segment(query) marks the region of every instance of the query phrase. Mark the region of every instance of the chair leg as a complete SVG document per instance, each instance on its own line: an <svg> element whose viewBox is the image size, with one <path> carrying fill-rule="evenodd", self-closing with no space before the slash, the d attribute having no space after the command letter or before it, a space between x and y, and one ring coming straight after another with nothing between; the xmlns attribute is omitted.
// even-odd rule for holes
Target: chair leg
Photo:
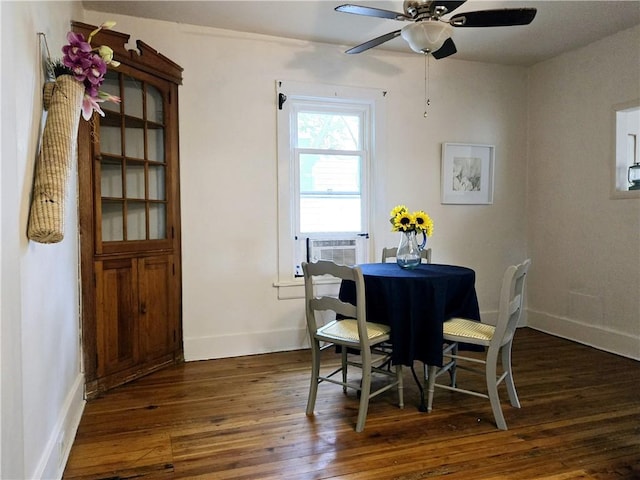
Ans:
<svg viewBox="0 0 640 480"><path fill-rule="evenodd" d="M342 347L341 352L342 371L343 393L347 392L346 382L347 384L347 362L348 358L347 357L348 353L346 347Z"/></svg>
<svg viewBox="0 0 640 480"><path fill-rule="evenodd" d="M431 412L432 408L435 386L436 374L438 370L438 366L432 365L428 365L428 383L427 390L428 394L427 399L427 412Z"/></svg>
<svg viewBox="0 0 640 480"><path fill-rule="evenodd" d="M403 371L402 366L403 365L399 364L395 366L396 372L396 376L398 383L398 390L399 408L403 409L404 407L404 399L403 394L404 396L403 387Z"/></svg>
<svg viewBox="0 0 640 480"><path fill-rule="evenodd" d="M311 342L312 344L312 370L310 386L306 411L306 415L312 415L314 410L318 388L318 380L320 368L320 347L318 341L313 338Z"/></svg>
<svg viewBox="0 0 640 480"><path fill-rule="evenodd" d="M486 376L487 390L494 417L497 427L502 430L507 430L507 426L502 412L500 400L498 395L497 374L497 352L489 352L487 359L486 368L485 372Z"/></svg>
<svg viewBox="0 0 640 480"><path fill-rule="evenodd" d="M520 404L513 379L513 375L511 363L511 353L512 341L506 345L502 347L502 365L503 369L507 372L507 376L505 377L505 381L511 405L517 408L520 408Z"/></svg>
<svg viewBox="0 0 640 480"><path fill-rule="evenodd" d="M452 358L451 361L453 364L449 370L449 373L451 382L450 386L455 388L457 380L456 379L456 371L457 363L455 358ZM456 342L452 345L451 354L453 355L457 355L458 353L458 346L459 346L457 342Z"/></svg>
<svg viewBox="0 0 640 480"><path fill-rule="evenodd" d="M370 358L369 361L363 359L362 372L362 386L356 428L356 432L362 432L364 429L367 415L371 384L371 367Z"/></svg>

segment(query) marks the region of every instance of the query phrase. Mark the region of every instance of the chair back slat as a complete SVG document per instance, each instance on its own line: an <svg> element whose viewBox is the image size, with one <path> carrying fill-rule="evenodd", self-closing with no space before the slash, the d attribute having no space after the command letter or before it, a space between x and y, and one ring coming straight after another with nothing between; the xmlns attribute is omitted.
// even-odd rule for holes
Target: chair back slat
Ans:
<svg viewBox="0 0 640 480"><path fill-rule="evenodd" d="M504 345L512 340L522 313L524 296L525 278L531 263L531 259L526 259L522 264L510 266L505 272L501 288L498 318L492 344L497 347Z"/></svg>
<svg viewBox="0 0 640 480"><path fill-rule="evenodd" d="M315 311L332 311L340 315L350 318L356 318L357 314L357 308L353 305L349 303L343 302L334 297L324 296L322 297L316 297L309 300L310 308Z"/></svg>
<svg viewBox="0 0 640 480"><path fill-rule="evenodd" d="M331 311L339 315L357 320L358 332L362 349L368 353L370 342L367 334L366 319L366 300L364 278L360 267L340 265L330 261L320 260L314 263L303 262L302 266L305 279L306 318L309 332L315 332L320 326L317 321L316 312ZM314 278L323 276L334 277L335 279L353 281L355 285L356 296L355 305L343 302L334 296L328 295L315 296L314 287Z"/></svg>
<svg viewBox="0 0 640 480"><path fill-rule="evenodd" d="M509 307L509 315L512 315L518 312L522 304L521 295L518 295L510 302Z"/></svg>

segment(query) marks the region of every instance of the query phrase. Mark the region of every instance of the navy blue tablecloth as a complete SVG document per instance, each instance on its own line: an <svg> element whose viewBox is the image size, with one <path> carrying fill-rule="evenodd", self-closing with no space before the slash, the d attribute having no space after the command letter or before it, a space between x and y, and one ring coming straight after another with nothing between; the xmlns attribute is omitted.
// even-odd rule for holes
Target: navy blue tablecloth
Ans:
<svg viewBox="0 0 640 480"><path fill-rule="evenodd" d="M453 317L460 317L476 320L480 319L478 303L475 288L475 272L467 267L433 264L423 264L412 270L401 269L396 263L361 264L365 285L367 321L390 325L393 348L393 363L412 366L414 361L418 360L430 365L442 365L443 322ZM355 303L355 284L350 281L342 281L339 296L344 301Z"/></svg>

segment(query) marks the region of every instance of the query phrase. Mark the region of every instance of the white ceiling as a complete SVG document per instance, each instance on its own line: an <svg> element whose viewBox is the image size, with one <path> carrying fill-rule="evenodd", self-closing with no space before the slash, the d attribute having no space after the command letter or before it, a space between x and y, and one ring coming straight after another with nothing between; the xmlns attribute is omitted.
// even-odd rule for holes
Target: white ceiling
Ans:
<svg viewBox="0 0 640 480"><path fill-rule="evenodd" d="M314 41L339 45L345 49L403 27L406 22L334 12L334 8L344 2L402 12L402 0L296 0L171 1L86 1L82 3L89 10L182 23ZM531 65L569 50L577 48L640 23L640 0L606 1L555 0L535 1L519 0L515 1L470 0L455 10L455 14L469 11L499 8L535 7L538 15L529 26L481 28L455 28L453 36L458 52L452 58L475 61L515 65ZM399 37L375 48L411 53L403 39Z"/></svg>

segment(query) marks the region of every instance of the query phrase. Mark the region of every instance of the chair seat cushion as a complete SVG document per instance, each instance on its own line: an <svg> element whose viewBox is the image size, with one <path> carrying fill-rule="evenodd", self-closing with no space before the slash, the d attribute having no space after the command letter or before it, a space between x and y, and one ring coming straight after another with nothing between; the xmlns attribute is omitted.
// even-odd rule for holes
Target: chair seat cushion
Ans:
<svg viewBox="0 0 640 480"><path fill-rule="evenodd" d="M359 342L357 320L353 319L346 319L338 321L333 321L326 325L318 329L317 333L323 336L355 342ZM390 326L376 323L366 322L368 338L372 341L378 340L382 337L388 337L390 330Z"/></svg>
<svg viewBox="0 0 640 480"><path fill-rule="evenodd" d="M494 326L475 321L459 318L453 318L443 323L443 337L448 340L459 341L488 345L493 337L495 330Z"/></svg>

